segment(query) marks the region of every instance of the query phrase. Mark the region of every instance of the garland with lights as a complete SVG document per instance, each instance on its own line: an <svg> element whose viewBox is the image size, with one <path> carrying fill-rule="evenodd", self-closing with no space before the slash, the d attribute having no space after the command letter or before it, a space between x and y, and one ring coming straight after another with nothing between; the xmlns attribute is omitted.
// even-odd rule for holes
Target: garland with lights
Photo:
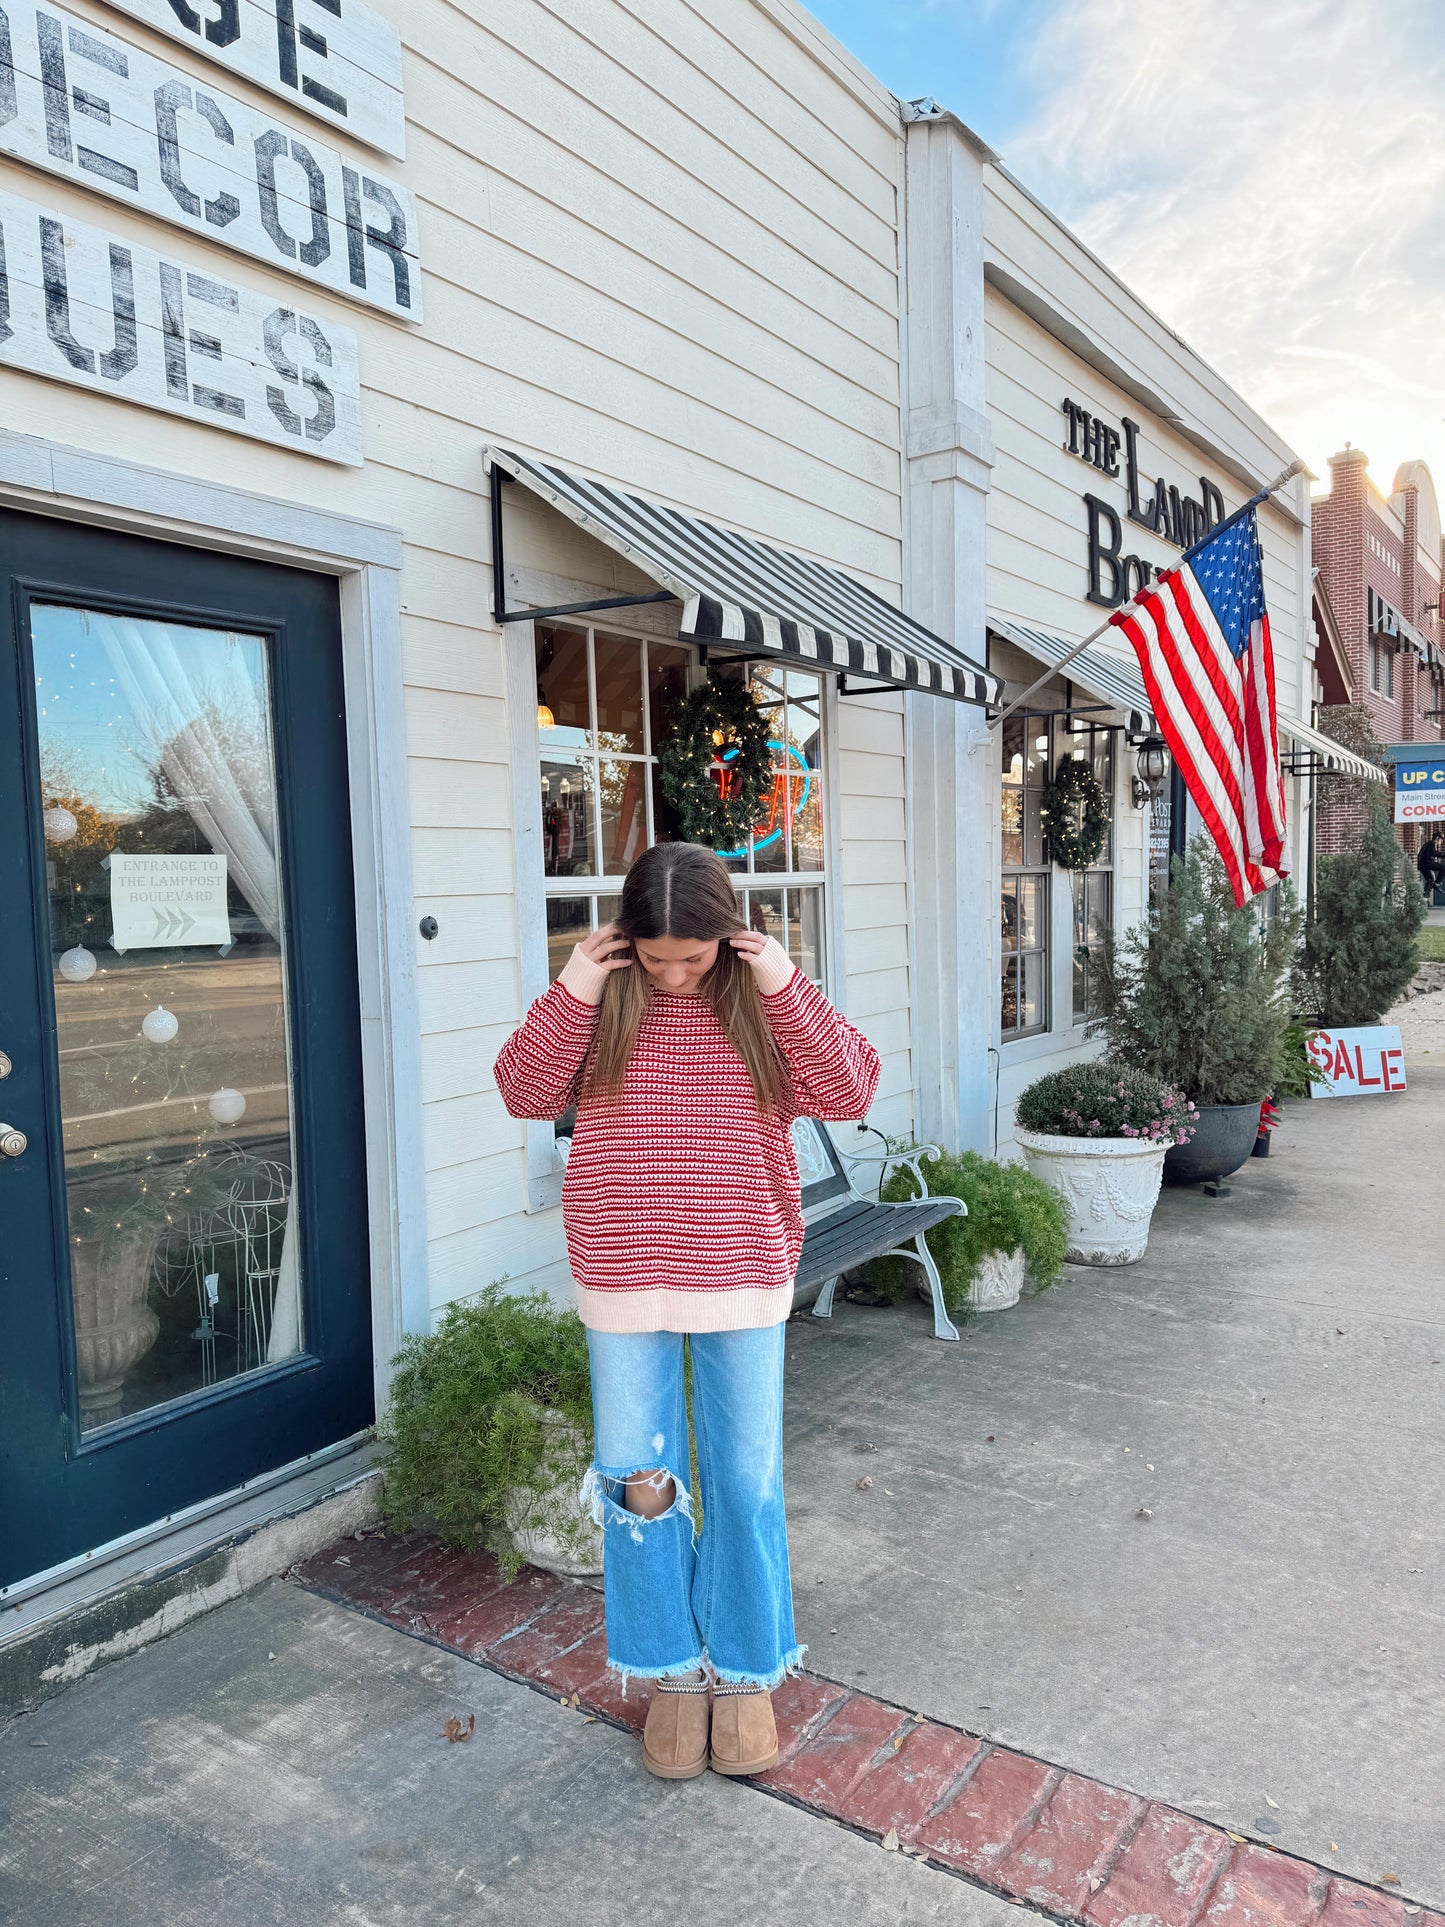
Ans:
<svg viewBox="0 0 1445 1927"><path fill-rule="evenodd" d="M1040 808L1041 821L1052 861L1068 871L1081 871L1096 863L1104 849L1110 821L1106 794L1089 764L1068 757L1060 762L1053 781L1043 791Z"/></svg>
<svg viewBox="0 0 1445 1927"><path fill-rule="evenodd" d="M708 681L680 700L671 710L672 736L657 755L662 796L678 811L683 835L688 840L729 851L740 849L759 822L773 782L767 722L743 681Z"/></svg>

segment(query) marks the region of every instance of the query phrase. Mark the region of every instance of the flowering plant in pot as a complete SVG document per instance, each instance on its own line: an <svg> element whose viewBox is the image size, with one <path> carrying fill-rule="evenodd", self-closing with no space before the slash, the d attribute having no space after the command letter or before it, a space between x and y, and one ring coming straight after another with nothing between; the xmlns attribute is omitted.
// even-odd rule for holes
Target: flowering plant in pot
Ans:
<svg viewBox="0 0 1445 1927"><path fill-rule="evenodd" d="M1106 1060L1068 1066L1034 1081L1018 1098L1016 1136L1030 1171L1057 1192L1068 1214L1068 1261L1096 1265L1120 1265L1135 1262L1144 1254L1167 1151L1188 1142L1197 1124L1197 1111L1182 1092L1150 1073Z"/></svg>
<svg viewBox="0 0 1445 1927"><path fill-rule="evenodd" d="M1067 1245L1065 1213L1057 1195L1020 1164L992 1161L971 1150L958 1154L944 1154L929 1165L928 1194L959 1196L967 1204L967 1214L947 1219L925 1234L942 1281L946 1308L951 1316L965 1319L976 1312L1006 1309L1018 1302L1026 1272L1037 1290L1053 1285L1060 1273ZM931 1295L927 1280L919 1280L918 1267L894 1256L873 1260L868 1277L881 1297L893 1302L902 1297L910 1280L925 1300ZM880 1200L901 1203L920 1194L913 1170L899 1164L879 1191Z"/></svg>
<svg viewBox="0 0 1445 1927"><path fill-rule="evenodd" d="M1170 888L1149 907L1146 921L1117 939L1107 933L1098 958L1101 1028L1113 1059L1152 1074L1186 1094L1201 1114L1187 1145L1175 1145L1164 1165L1164 1181L1189 1183L1225 1176L1248 1158L1258 1133L1261 1101L1278 1090L1287 1061L1290 1018L1289 973L1299 939L1301 917L1289 886L1278 885L1272 911L1262 899L1238 908L1222 863L1207 836L1200 835L1173 864Z"/></svg>

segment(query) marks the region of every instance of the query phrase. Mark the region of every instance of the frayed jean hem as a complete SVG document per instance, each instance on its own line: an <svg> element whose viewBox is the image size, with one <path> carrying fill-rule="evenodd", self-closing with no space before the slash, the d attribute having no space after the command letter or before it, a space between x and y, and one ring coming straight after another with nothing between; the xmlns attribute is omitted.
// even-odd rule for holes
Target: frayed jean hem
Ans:
<svg viewBox="0 0 1445 1927"><path fill-rule="evenodd" d="M771 1672L763 1673L747 1669L739 1670L718 1667L709 1658L707 1665L712 1679L722 1683L739 1685L754 1684L761 1690L772 1692L787 1678L797 1675L801 1670L801 1662L808 1649L807 1644L799 1644L788 1653Z"/></svg>
<svg viewBox="0 0 1445 1927"><path fill-rule="evenodd" d="M636 1680L649 1682L704 1669L706 1665L706 1655L700 1651L692 1657L660 1666L632 1666L608 1657L605 1670L620 1681L624 1700L629 1682Z"/></svg>

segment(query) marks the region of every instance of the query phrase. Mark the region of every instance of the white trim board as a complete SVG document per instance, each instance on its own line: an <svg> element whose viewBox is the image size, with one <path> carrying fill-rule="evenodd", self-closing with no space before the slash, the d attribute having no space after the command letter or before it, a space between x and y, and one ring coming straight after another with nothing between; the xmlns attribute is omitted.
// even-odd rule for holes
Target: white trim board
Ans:
<svg viewBox="0 0 1445 1927"><path fill-rule="evenodd" d="M262 560L312 568L339 578L356 905L371 1271L374 1380L378 1413L386 1406L392 1358L406 1333L430 1330L420 1034L416 986L400 624L401 535L397 530L0 430L0 504Z"/></svg>

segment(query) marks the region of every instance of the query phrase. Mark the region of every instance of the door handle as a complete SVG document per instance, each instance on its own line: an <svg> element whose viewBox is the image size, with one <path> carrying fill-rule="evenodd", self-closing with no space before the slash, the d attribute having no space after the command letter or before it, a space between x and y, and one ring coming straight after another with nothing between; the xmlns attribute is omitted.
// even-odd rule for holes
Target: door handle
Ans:
<svg viewBox="0 0 1445 1927"><path fill-rule="evenodd" d="M23 1154L27 1147L28 1140L25 1133L0 1121L0 1155L11 1158L17 1158Z"/></svg>

